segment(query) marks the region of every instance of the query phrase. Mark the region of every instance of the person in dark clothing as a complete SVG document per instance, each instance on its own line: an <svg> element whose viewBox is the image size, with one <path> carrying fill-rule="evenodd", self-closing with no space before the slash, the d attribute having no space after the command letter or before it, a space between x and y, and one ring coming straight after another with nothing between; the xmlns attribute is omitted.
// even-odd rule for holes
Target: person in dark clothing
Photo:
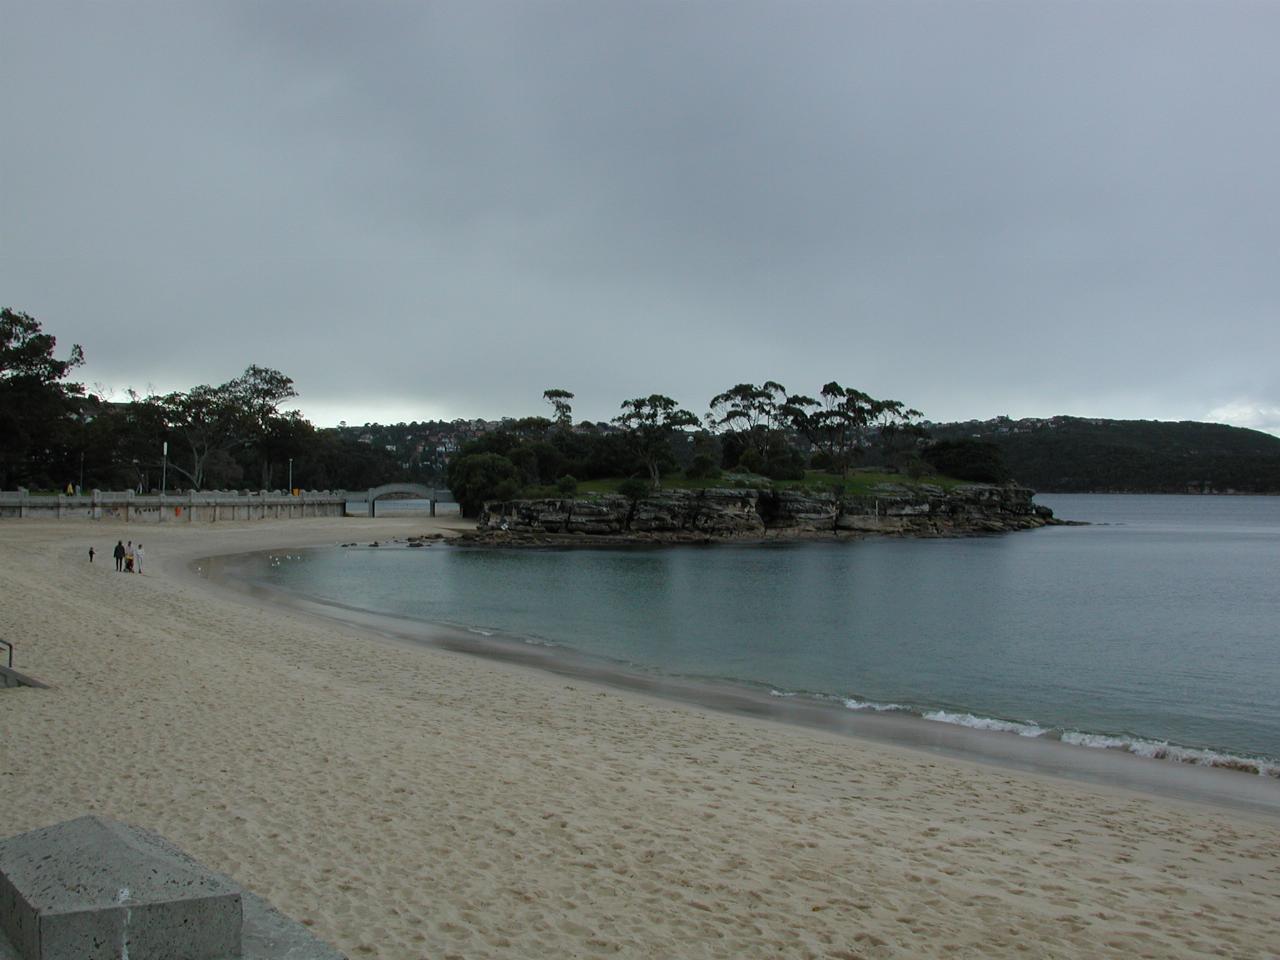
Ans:
<svg viewBox="0 0 1280 960"><path fill-rule="evenodd" d="M123 572L123 564L126 551L122 541L118 540L113 552L117 572Z"/></svg>
<svg viewBox="0 0 1280 960"><path fill-rule="evenodd" d="M95 555L95 548L91 545L88 552L89 556L89 562L93 563Z"/></svg>

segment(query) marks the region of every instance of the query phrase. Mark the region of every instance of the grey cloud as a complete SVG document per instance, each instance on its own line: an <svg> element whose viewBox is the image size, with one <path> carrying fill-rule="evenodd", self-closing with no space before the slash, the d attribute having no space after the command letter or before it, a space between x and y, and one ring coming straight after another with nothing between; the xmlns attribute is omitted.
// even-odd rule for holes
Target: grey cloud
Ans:
<svg viewBox="0 0 1280 960"><path fill-rule="evenodd" d="M1278 9L1258 4L785 3L7 5L0 107L17 144L4 158L2 296L85 348L101 380L182 384L229 377L252 361L284 368L315 403L481 416L534 410L545 386L575 389L582 414L609 417L623 398L662 389L698 410L711 394L737 380L773 377L807 390L832 377L909 401L936 419L1004 413L1195 417L1245 396L1264 408L1280 403L1266 357L1278 355L1280 136L1270 118L1280 73L1269 48L1280 22Z"/></svg>

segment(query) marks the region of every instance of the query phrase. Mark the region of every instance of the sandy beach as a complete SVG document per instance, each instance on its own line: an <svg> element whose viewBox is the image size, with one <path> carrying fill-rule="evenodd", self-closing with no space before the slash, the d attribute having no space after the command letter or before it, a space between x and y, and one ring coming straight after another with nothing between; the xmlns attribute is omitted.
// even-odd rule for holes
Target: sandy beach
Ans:
<svg viewBox="0 0 1280 960"><path fill-rule="evenodd" d="M16 643L15 667L52 685L50 690L0 690L0 836L93 812L154 829L261 895L354 958L597 957L1275 957L1280 949L1280 817L1059 779L671 702L442 649L409 647L366 630L217 590L188 569L201 556L448 531L459 522L409 518L157 526L98 522L0 521L0 637ZM144 575L116 574L110 553L118 537L145 542Z"/></svg>

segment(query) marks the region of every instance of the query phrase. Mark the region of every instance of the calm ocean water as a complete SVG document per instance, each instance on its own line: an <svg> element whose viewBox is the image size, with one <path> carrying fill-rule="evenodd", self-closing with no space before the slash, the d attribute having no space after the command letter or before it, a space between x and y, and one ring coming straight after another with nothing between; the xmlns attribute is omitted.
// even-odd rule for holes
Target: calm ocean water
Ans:
<svg viewBox="0 0 1280 960"><path fill-rule="evenodd" d="M934 720L1200 761L1229 757L1263 758L1262 769L1280 775L1280 497L1039 496L1058 516L1092 523L984 538L696 547L647 550L520 550L355 548L306 551L264 559L257 576L280 588L349 606L572 650L631 670L737 682L788 696L820 698L857 710L902 710Z"/></svg>

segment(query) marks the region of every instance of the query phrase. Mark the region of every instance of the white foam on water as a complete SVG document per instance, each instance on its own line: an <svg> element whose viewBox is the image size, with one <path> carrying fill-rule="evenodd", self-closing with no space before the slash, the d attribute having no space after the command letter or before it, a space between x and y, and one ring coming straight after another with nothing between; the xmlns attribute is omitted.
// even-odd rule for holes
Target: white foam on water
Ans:
<svg viewBox="0 0 1280 960"><path fill-rule="evenodd" d="M1147 759L1171 760L1175 762L1230 769L1265 776L1280 778L1280 763L1266 759L1229 754L1204 749L1179 746L1167 742L1139 738L1087 733L1076 731L1064 731L1061 736L1062 742L1091 748L1122 750Z"/></svg>
<svg viewBox="0 0 1280 960"><path fill-rule="evenodd" d="M557 647L560 645L550 640L538 637L526 636L521 638L523 643L534 646L551 647Z"/></svg>
<svg viewBox="0 0 1280 960"><path fill-rule="evenodd" d="M495 632L473 627L468 627L466 631L476 634L487 637L493 636Z"/></svg>
<svg viewBox="0 0 1280 960"><path fill-rule="evenodd" d="M910 709L903 705L892 703L880 703L872 701L865 701L854 698L848 698L843 701L845 707L850 710L861 711L867 710L875 712L906 712Z"/></svg>
<svg viewBox="0 0 1280 960"><path fill-rule="evenodd" d="M936 710L924 713L924 719L939 722L963 726L973 729L1013 733L1026 737L1033 738L1042 736L1050 731L1034 723L1003 720L987 717L981 717L965 713L955 713L942 710Z"/></svg>

